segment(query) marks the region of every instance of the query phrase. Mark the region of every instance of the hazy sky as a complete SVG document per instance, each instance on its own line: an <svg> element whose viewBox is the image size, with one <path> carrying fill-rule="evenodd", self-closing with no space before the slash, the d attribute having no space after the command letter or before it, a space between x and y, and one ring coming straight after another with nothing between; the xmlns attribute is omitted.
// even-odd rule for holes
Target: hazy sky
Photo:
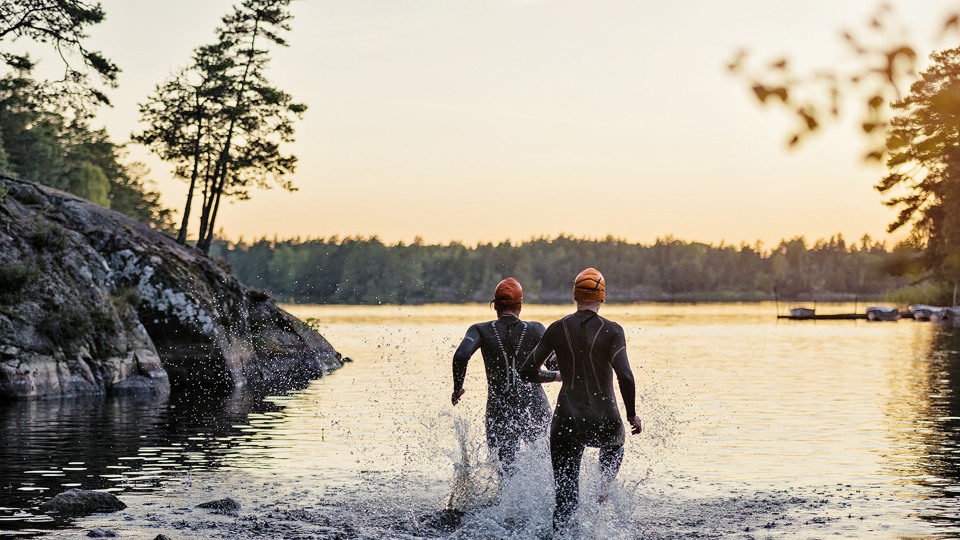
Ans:
<svg viewBox="0 0 960 540"><path fill-rule="evenodd" d="M229 238L377 235L387 242L410 241L418 235L428 242L520 241L541 235L614 236L644 243L669 235L690 241L769 244L801 234L811 240L839 233L853 240L867 233L881 240L893 215L872 187L884 170L859 161L865 145L848 123L832 127L797 151L787 152L784 143L792 120L777 110L757 107L743 82L728 75L724 66L738 48L747 47L764 60L784 54L810 67L828 67L849 57L838 38L842 28L861 28L878 3L872 0L749 0L658 2L641 1L433 0L295 0L290 48L275 50L271 73L276 84L310 107L289 150L301 159L294 180L299 192L254 192L252 200L222 206L218 224ZM91 29L92 44L121 66L120 87L110 94L115 105L98 118L117 141L125 141L138 126L137 105L172 71L187 64L193 48L212 41L214 29L233 3L229 0L102 0L108 21ZM930 35L951 1L892 2L917 36ZM148 162L169 207L181 208L186 185L170 178L165 165L134 147L131 156Z"/></svg>

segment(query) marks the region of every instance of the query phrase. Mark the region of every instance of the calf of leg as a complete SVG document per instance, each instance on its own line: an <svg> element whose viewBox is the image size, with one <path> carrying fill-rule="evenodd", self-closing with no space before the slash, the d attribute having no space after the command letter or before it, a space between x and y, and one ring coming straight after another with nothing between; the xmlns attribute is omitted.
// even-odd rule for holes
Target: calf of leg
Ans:
<svg viewBox="0 0 960 540"><path fill-rule="evenodd" d="M486 422L486 431L488 448L496 448L501 473L511 471L519 445L519 435L514 424L511 419L501 414L492 414L488 411Z"/></svg>
<svg viewBox="0 0 960 540"><path fill-rule="evenodd" d="M556 429L551 431L551 459L553 467L556 493L556 504L554 512L554 530L563 527L578 506L579 494L579 480L580 466L584 447L569 431Z"/></svg>
<svg viewBox="0 0 960 540"><path fill-rule="evenodd" d="M600 474L599 497L600 502L605 501L609 496L610 490L620 468L624 452L623 445L616 447L601 447L599 453L599 470Z"/></svg>

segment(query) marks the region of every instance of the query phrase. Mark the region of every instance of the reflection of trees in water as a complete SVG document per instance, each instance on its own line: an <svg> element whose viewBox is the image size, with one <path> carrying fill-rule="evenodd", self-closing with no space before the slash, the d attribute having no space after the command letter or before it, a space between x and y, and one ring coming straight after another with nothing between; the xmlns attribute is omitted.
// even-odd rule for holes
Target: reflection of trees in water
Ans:
<svg viewBox="0 0 960 540"><path fill-rule="evenodd" d="M160 400L148 400L131 398L47 400L0 404L0 479L0 507L29 508L71 487L90 489L114 488L144 490L155 489L178 471L207 469L219 466L241 447L252 447L265 438L261 431L270 429L270 422L257 422L255 428L249 427L250 415L279 412L283 407L263 399L263 395L247 391L230 394L217 394L199 390Z"/></svg>
<svg viewBox="0 0 960 540"><path fill-rule="evenodd" d="M960 328L945 326L932 327L928 343L916 342L905 362L891 362L899 367L890 372L890 384L894 391L893 398L889 404L888 416L892 421L888 435L893 441L895 449L887 461L894 475L903 477L907 485L919 486L924 489L924 495L930 502L928 510L920 514L929 521L955 525L960 482Z"/></svg>
<svg viewBox="0 0 960 540"><path fill-rule="evenodd" d="M944 326L936 329L933 334L928 357L929 365L928 382L923 394L930 404L929 416L921 419L917 428L925 437L926 446L923 460L927 474L949 480L951 484L956 484L960 479L960 329ZM947 491L942 496L953 497L954 493Z"/></svg>
<svg viewBox="0 0 960 540"><path fill-rule="evenodd" d="M935 362L931 362L932 332L917 331L912 342L903 343L903 348L891 352L896 356L885 362L887 386L890 392L889 401L885 404L886 436L890 439L893 452L884 462L893 476L911 477L917 474L917 458L925 454L931 433L930 419L935 417L931 400L931 384L937 377L939 370Z"/></svg>

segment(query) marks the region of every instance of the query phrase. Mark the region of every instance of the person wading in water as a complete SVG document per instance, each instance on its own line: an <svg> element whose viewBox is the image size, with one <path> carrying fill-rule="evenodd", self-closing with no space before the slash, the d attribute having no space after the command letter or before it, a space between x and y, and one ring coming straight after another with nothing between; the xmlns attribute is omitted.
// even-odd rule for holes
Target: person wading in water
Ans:
<svg viewBox="0 0 960 540"><path fill-rule="evenodd" d="M522 378L532 382L562 381L550 432L550 445L556 492L556 502L553 521L555 531L564 526L578 506L580 465L585 446L599 448L599 462L601 478L600 501L605 500L621 465L625 434L613 387L613 376L615 372L632 434L639 434L643 428L635 410L635 383L627 356L624 331L619 324L599 316L598 311L605 298L605 281L600 271L588 267L575 278L573 296L577 303L577 311L551 324L532 353L519 370ZM556 354L559 372L540 370L550 354Z"/></svg>
<svg viewBox="0 0 960 540"><path fill-rule="evenodd" d="M531 352L544 332L542 323L519 320L523 300L521 284L515 279L509 276L498 284L495 291L495 299L491 302L498 315L497 320L473 324L468 329L453 358L453 383L452 404L456 406L465 392L463 387L469 360L479 348L483 357L488 387L486 407L486 435L488 447L497 449L501 472L510 472L521 441L530 442L546 434L551 412L545 392L538 381L528 382L520 379L517 370L520 364ZM549 365L556 362L549 359Z"/></svg>

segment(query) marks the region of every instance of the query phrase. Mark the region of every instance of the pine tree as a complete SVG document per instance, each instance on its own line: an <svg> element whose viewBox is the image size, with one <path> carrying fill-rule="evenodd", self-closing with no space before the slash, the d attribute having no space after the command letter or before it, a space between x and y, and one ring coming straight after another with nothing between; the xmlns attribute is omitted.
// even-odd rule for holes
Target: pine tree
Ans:
<svg viewBox="0 0 960 540"><path fill-rule="evenodd" d="M876 189L888 196L885 204L899 209L898 217L888 228L891 232L907 225L911 226L912 240L925 251L924 263L932 278L953 280L960 270L960 48L934 53L931 57L931 65L912 86L908 95L892 106L896 112L887 135L887 146L890 156L887 163L889 174L877 184Z"/></svg>
<svg viewBox="0 0 960 540"><path fill-rule="evenodd" d="M296 156L281 154L281 144L293 141L293 122L303 116L306 107L293 101L292 97L272 85L265 74L270 60L268 46L286 46L282 34L290 29L289 0L244 0L223 18L214 44L196 49L190 66L159 86L141 107L141 119L148 127L133 138L146 145L161 158L174 163L176 175L190 182L178 241L186 242L187 226L197 188L202 193L197 247L206 253L210 248L221 200L224 196L246 199L253 188L268 188L275 184L289 191L296 190L286 176L295 170Z"/></svg>

